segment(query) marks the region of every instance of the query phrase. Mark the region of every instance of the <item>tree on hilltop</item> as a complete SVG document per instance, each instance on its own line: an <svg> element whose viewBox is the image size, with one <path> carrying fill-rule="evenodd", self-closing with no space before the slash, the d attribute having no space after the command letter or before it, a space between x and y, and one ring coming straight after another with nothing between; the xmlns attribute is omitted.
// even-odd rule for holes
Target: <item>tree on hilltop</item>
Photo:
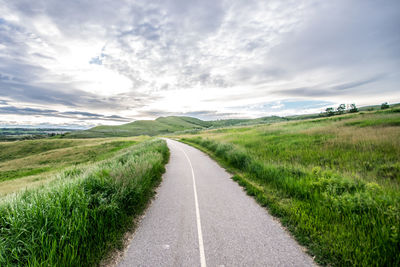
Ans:
<svg viewBox="0 0 400 267"><path fill-rule="evenodd" d="M325 112L326 110L326 115L329 116L333 116L334 114L334 108L332 107L328 107L330 108L326 108Z"/></svg>
<svg viewBox="0 0 400 267"><path fill-rule="evenodd" d="M386 102L385 102L381 104L381 109L383 110L384 109L388 109L390 107L388 103Z"/></svg>
<svg viewBox="0 0 400 267"><path fill-rule="evenodd" d="M342 114L343 114L346 108L346 105L344 104L340 104L337 109L337 114L341 115Z"/></svg>
<svg viewBox="0 0 400 267"><path fill-rule="evenodd" d="M350 108L349 112L351 113L355 113L358 112L358 107L357 109L356 104L352 103L354 104L350 104Z"/></svg>

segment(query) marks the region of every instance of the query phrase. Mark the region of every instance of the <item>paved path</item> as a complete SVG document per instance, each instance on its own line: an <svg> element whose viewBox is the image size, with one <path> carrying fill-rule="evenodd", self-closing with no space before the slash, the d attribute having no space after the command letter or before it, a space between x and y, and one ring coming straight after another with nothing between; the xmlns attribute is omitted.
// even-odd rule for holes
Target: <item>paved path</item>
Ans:
<svg viewBox="0 0 400 267"><path fill-rule="evenodd" d="M118 266L313 266L313 261L270 215L251 198L231 179L229 174L205 154L194 148L172 140L167 140L171 155L169 162L156 198L148 210L145 217L139 226L123 260Z"/></svg>

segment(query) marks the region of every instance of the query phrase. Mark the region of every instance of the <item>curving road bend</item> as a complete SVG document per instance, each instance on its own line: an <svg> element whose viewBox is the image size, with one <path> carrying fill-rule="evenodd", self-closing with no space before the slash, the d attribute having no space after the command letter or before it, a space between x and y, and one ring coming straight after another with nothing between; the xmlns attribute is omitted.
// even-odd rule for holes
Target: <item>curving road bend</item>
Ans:
<svg viewBox="0 0 400 267"><path fill-rule="evenodd" d="M125 254L124 258L118 266L274 266L315 266L314 262L271 216L250 197L243 190L237 183L230 179L231 176L214 161L201 151L179 142L167 139L171 157L156 197L136 231L134 237Z"/></svg>

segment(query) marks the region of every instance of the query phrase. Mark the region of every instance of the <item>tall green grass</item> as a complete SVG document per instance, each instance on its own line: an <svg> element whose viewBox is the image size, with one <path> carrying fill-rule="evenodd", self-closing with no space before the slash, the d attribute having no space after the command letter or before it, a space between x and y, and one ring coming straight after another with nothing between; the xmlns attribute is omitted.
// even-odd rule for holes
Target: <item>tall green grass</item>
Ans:
<svg viewBox="0 0 400 267"><path fill-rule="evenodd" d="M132 219L142 212L148 202L153 195L155 186L159 184L166 163L169 157L169 152L164 140L152 140L133 146L125 153L99 163L83 167L72 168L60 174L58 178L51 185L4 198L0 203L0 266L22 265L45 266L85 266L98 264L107 250L119 244L123 234L132 224Z"/></svg>
<svg viewBox="0 0 400 267"><path fill-rule="evenodd" d="M77 140L56 139L52 140L48 139L30 140L11 142L0 142L0 197L21 190L38 186L54 180L55 176L54 174L61 171L66 168L78 165L98 162L112 157L131 146L143 140L149 139L149 137L136 137L134 138L121 138L103 139Z"/></svg>
<svg viewBox="0 0 400 267"><path fill-rule="evenodd" d="M267 206L273 215L280 217L281 221L294 235L299 242L309 248L310 253L316 256L316 261L324 265L345 266L400 266L400 193L395 188L385 187L373 182L369 182L328 166L318 166L319 157L314 158L315 167L310 167L310 159L296 158L297 150L292 150L292 155L289 149L297 146L301 140L294 138L281 143L284 152L276 151L271 153L275 155L275 159L268 160L260 154L260 146L265 150L274 149L274 143L270 144L250 129L245 135L241 136L237 133L220 136L209 134L210 138L216 138L228 140L229 142L216 141L208 138L195 137L180 139L185 142L202 148L236 173L234 179L247 189L248 194L253 195L261 205ZM303 134L303 141L307 143L311 140L323 147L325 142L333 137L329 137L321 141L317 134L314 138L308 134ZM276 131L273 136L278 139L283 131ZM303 146L303 153L307 154L308 146ZM256 143L251 145L249 139ZM305 165L299 164L303 161Z"/></svg>

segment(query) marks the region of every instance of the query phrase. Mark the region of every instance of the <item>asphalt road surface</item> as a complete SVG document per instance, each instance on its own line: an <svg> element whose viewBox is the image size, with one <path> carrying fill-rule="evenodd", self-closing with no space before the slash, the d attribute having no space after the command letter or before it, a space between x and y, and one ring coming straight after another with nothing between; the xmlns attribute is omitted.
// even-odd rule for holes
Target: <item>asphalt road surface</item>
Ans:
<svg viewBox="0 0 400 267"><path fill-rule="evenodd" d="M156 198L149 208L137 229L135 235L124 256L119 266L267 266L314 266L313 261L266 210L258 205L255 200L248 196L240 186L230 178L231 176L214 161L201 151L176 141L167 140L171 156Z"/></svg>

